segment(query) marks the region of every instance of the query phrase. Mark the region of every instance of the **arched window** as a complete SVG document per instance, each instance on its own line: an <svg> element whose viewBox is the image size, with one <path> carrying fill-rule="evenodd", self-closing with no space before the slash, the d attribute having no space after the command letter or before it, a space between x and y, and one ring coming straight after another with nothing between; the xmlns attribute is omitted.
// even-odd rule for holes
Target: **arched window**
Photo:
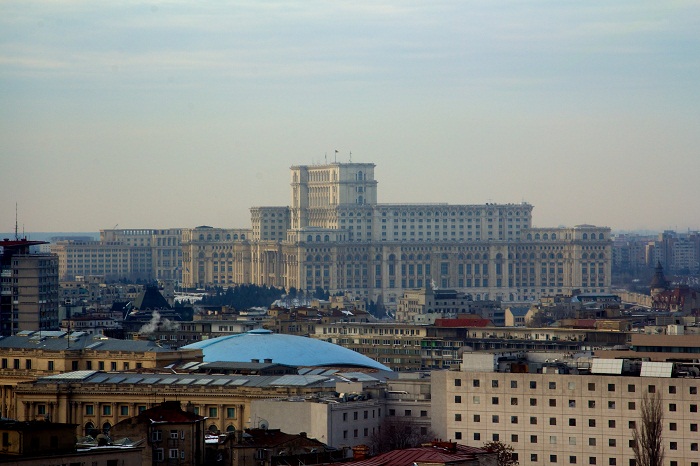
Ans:
<svg viewBox="0 0 700 466"><path fill-rule="evenodd" d="M331 241L330 240L330 236L329 235L325 235L324 237L324 241L327 242Z"/></svg>
<svg viewBox="0 0 700 466"><path fill-rule="evenodd" d="M214 433L218 432L218 428L215 424L211 424L208 429L210 432Z"/></svg>
<svg viewBox="0 0 700 466"><path fill-rule="evenodd" d="M552 233L551 238L552 240L556 240L556 234L554 233Z"/></svg>
<svg viewBox="0 0 700 466"><path fill-rule="evenodd" d="M241 240L245 240L245 234L241 234L240 237Z"/></svg>
<svg viewBox="0 0 700 466"><path fill-rule="evenodd" d="M546 234L543 234L543 240L548 240L548 234L544 233Z"/></svg>
<svg viewBox="0 0 700 466"><path fill-rule="evenodd" d="M321 237L320 235L316 235L316 241L319 242L321 241Z"/></svg>
<svg viewBox="0 0 700 466"><path fill-rule="evenodd" d="M97 432L95 432L95 427L93 423L91 422L87 422L84 427L84 430L85 436L89 436L87 435L93 436L93 437L97 435Z"/></svg>
<svg viewBox="0 0 700 466"><path fill-rule="evenodd" d="M323 259L326 262L330 262L330 260L331 260L329 255L325 255Z"/></svg>
<svg viewBox="0 0 700 466"><path fill-rule="evenodd" d="M205 238L204 234L200 234L199 236L199 240L203 241Z"/></svg>
<svg viewBox="0 0 700 466"><path fill-rule="evenodd" d="M226 240L230 241L231 239L231 235L229 234L226 235Z"/></svg>
<svg viewBox="0 0 700 466"><path fill-rule="evenodd" d="M237 240L238 239L238 235L236 234L234 234L233 237L234 240Z"/></svg>
<svg viewBox="0 0 700 466"><path fill-rule="evenodd" d="M587 233L583 233L582 238L583 240L587 240L588 238L588 237Z"/></svg>
<svg viewBox="0 0 700 466"><path fill-rule="evenodd" d="M396 260L396 256L394 254L390 254L388 258L389 261L394 261Z"/></svg>
<svg viewBox="0 0 700 466"><path fill-rule="evenodd" d="M532 234L527 234L527 238L528 240L532 240Z"/></svg>
<svg viewBox="0 0 700 466"><path fill-rule="evenodd" d="M207 236L207 241L211 241L212 240L212 236L213 235L209 234Z"/></svg>
<svg viewBox="0 0 700 466"><path fill-rule="evenodd" d="M226 429L227 432L235 432L235 429L233 425L229 424Z"/></svg>
<svg viewBox="0 0 700 466"><path fill-rule="evenodd" d="M220 235L218 234L215 235L215 240L218 241L220 240Z"/></svg>
<svg viewBox="0 0 700 466"><path fill-rule="evenodd" d="M540 239L540 235L541 234L537 233L535 235L535 240L539 240Z"/></svg>
<svg viewBox="0 0 700 466"><path fill-rule="evenodd" d="M313 240L313 239L312 235L308 235L307 238L307 242L312 242Z"/></svg>
<svg viewBox="0 0 700 466"><path fill-rule="evenodd" d="M102 430L105 434L109 433L110 429L111 429L111 425L109 422L105 422L102 426Z"/></svg>
<svg viewBox="0 0 700 466"><path fill-rule="evenodd" d="M599 235L599 240L604 240L604 235L605 234L601 233Z"/></svg>

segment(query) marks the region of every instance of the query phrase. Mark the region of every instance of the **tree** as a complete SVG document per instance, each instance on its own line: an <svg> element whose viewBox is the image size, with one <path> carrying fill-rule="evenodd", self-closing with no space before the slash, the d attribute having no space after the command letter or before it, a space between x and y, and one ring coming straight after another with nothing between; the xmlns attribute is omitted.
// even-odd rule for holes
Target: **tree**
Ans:
<svg viewBox="0 0 700 466"><path fill-rule="evenodd" d="M373 454L378 454L398 449L412 448L431 441L435 438L434 432L422 426L410 417L386 417L382 421L377 431L371 436L370 445Z"/></svg>
<svg viewBox="0 0 700 466"><path fill-rule="evenodd" d="M488 451L497 453L497 462L498 466L518 466L519 462L514 459L514 450L512 446L504 443L500 441L492 441L484 443L484 448Z"/></svg>
<svg viewBox="0 0 700 466"><path fill-rule="evenodd" d="M640 426L635 425L633 433L633 450L637 466L662 466L664 457L664 449L662 440L663 424L663 407L661 397L659 393L654 393L650 394L645 394L642 400Z"/></svg>

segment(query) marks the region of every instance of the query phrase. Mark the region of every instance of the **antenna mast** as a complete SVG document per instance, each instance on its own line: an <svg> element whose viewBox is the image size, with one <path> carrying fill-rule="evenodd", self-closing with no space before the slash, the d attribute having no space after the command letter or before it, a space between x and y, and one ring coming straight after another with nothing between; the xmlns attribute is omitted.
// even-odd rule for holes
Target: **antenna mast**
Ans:
<svg viewBox="0 0 700 466"><path fill-rule="evenodd" d="M21 240L20 239L18 232L18 204L16 201L16 208L15 235L15 240L17 241Z"/></svg>

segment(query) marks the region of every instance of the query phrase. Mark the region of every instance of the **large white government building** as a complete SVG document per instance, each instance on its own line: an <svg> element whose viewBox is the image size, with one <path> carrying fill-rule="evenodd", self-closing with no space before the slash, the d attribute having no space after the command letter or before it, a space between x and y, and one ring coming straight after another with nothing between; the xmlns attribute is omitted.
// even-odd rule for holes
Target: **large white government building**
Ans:
<svg viewBox="0 0 700 466"><path fill-rule="evenodd" d="M348 291L391 307L395 306L404 289L420 288L429 283L470 293L476 299L531 300L543 295L569 293L576 288L584 292L609 292L611 283L611 241L609 228L581 225L571 228L532 228L532 205L526 203L473 205L427 204L378 204L376 183L373 163L333 163L325 165L291 166L291 207L251 207L252 230L201 227L182 230L183 286L196 287L208 284L225 285L247 283L305 290L324 289L332 293Z"/></svg>

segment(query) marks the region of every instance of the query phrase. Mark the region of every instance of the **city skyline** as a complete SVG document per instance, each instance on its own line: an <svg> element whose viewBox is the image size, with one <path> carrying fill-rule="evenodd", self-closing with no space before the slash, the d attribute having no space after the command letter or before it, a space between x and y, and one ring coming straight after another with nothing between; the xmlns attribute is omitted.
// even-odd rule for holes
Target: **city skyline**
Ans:
<svg viewBox="0 0 700 466"><path fill-rule="evenodd" d="M690 1L595 4L458 2L416 3L242 2L232 5L173 2L98 4L78 1L3 2L0 12L0 231L14 231L16 202L21 231L95 231L112 228L250 227L250 207L289 203L289 165L350 161L376 163L380 203L446 202L452 204L531 203L534 226L591 224L621 230L700 229L700 217L691 200L699 198L700 148L700 37L697 33L700 5Z"/></svg>

